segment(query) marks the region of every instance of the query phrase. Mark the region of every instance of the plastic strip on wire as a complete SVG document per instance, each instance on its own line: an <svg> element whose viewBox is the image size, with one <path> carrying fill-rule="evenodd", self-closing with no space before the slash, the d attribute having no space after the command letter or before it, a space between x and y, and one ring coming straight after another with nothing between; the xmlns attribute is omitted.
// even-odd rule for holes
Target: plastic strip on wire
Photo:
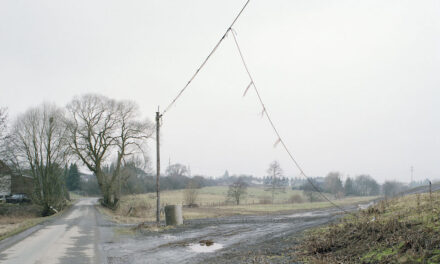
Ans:
<svg viewBox="0 0 440 264"><path fill-rule="evenodd" d="M250 83L246 89L246 93L248 89L252 86L257 95L260 103L263 109L261 113L262 116L266 116L269 122L277 137L277 141L274 145L275 148L278 144L281 144L288 155L302 175L305 177L315 191L319 193L321 197L322 197L331 204L343 212L353 215L357 217L357 215L350 212L346 210L332 201L320 191L310 178L305 174L303 170L299 164L293 156L282 138L273 122L258 90L255 82L249 70L241 49L238 43L236 36L236 30L232 29L233 34L232 35L239 54L244 67L250 79Z"/></svg>

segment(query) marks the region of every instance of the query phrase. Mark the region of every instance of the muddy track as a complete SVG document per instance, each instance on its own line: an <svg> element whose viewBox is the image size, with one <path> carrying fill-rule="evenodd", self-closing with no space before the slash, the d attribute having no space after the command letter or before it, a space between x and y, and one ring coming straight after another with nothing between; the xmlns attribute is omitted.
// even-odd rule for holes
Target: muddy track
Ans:
<svg viewBox="0 0 440 264"><path fill-rule="evenodd" d="M335 209L327 209L283 215L249 216L238 216L214 219L206 219L187 221L183 226L157 234L153 232L149 233L139 234L135 237L124 236L119 239L103 245L103 249L106 253L108 263L223 263L240 262L244 255L250 255L270 247L273 250L281 249L287 245L285 240L290 239L304 230L313 227L331 222L342 215ZM198 242L202 240L214 241L214 246L201 246ZM353 206L346 209L354 210L357 208Z"/></svg>
<svg viewBox="0 0 440 264"><path fill-rule="evenodd" d="M291 252L292 246L296 244L298 239L304 230L332 222L342 216L338 208L325 209L284 214L249 216L235 216L222 218L202 219L185 221L185 225L159 233L153 232L144 232L134 236L122 235L102 245L102 249L106 257L108 263L177 263L181 264L188 263L261 263L267 263L267 259L260 261L259 256L271 257L269 263L294 263L294 257L282 255L286 252ZM360 208L366 208L368 204L347 206L343 209L354 212ZM428 191L427 186L407 191L403 195ZM212 246L199 245L201 240L208 240L214 242ZM436 190L440 189L440 184L435 184L432 189Z"/></svg>

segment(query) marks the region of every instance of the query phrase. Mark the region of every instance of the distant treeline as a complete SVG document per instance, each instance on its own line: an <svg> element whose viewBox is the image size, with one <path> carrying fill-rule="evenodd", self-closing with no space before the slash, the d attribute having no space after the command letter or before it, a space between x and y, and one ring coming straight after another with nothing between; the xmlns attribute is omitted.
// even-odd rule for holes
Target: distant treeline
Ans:
<svg viewBox="0 0 440 264"><path fill-rule="evenodd" d="M350 196L372 196L383 195L389 197L393 197L404 191L418 186L427 185L427 181L412 182L408 184L396 181L387 181L381 185L369 175L360 175L353 177L347 177L343 182L341 173L335 172L331 172L325 177L320 177L310 178L310 181L303 178L294 178L291 182L292 189L296 189L303 190L307 192L316 192L318 191L332 194L337 197Z"/></svg>
<svg viewBox="0 0 440 264"><path fill-rule="evenodd" d="M289 188L303 190L310 199L319 198L316 194L317 190L334 195L337 199L346 196L373 196L377 195L394 196L401 192L411 188L426 184L425 182L413 182L410 186L406 184L394 181L388 181L381 185L369 175L360 175L353 177L347 177L343 182L341 173L335 172L331 172L325 177L316 177L310 178L312 184L304 178L294 178L280 177L277 181L279 187ZM166 168L164 175L160 176L160 186L161 190L170 190L185 189L190 183L194 184L200 188L210 186L227 186L235 182L240 178L249 186L270 185L273 181L272 177L267 176L262 178L258 178L251 175L229 175L227 170L223 176L215 178L197 175L191 176L188 168L181 164L172 164ZM133 164L129 164L122 169L124 177L120 184L120 189L122 194L136 194L152 192L156 192L156 177L154 173L145 171L137 167ZM95 175L80 173L76 164L71 164L67 171L66 184L67 188L72 191L75 190L87 195L100 195L100 190ZM112 171L111 167L106 170Z"/></svg>

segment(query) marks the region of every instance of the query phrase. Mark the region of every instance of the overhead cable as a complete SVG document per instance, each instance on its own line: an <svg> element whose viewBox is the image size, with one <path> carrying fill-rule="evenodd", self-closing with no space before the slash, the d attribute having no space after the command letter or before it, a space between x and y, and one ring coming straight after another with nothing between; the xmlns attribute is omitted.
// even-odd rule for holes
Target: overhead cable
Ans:
<svg viewBox="0 0 440 264"><path fill-rule="evenodd" d="M321 197L322 197L331 204L346 213L350 213L332 201L327 197L321 191L305 173L290 151L279 133L277 128L274 123L266 107L258 90L255 82L250 72L239 44L237 40L235 30L232 30L232 35L239 54L243 65L250 79L250 85L246 88L245 95L250 86L252 86L257 95L259 102L263 109L261 113L262 116L266 116L271 126L277 137L274 147L275 147L280 143L283 147L286 152L297 168L300 172L300 174L304 176L315 191L319 193Z"/></svg>
<svg viewBox="0 0 440 264"><path fill-rule="evenodd" d="M209 54L195 72L186 84L180 91L177 95L171 102L164 110L161 115L162 117L166 112L170 111L169 110L175 103L195 78L203 67L205 66L207 62L217 49L220 45L227 35L228 33L235 24L235 23L243 12L250 1L251 0L247 0L247 1L238 14L234 19L230 26L228 27L226 31L214 47Z"/></svg>

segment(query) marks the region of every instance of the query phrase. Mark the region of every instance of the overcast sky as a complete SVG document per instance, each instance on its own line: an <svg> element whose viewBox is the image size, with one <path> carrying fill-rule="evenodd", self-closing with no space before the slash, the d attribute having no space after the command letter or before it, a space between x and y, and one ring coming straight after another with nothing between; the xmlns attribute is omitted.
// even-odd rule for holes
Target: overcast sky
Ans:
<svg viewBox="0 0 440 264"><path fill-rule="evenodd" d="M282 0L272 1L252 0L235 27L237 36L267 107L287 145L309 176L324 176L330 171L339 171L346 175L368 174L380 180L410 180L410 167L414 166L416 180L440 177L440 0L405 1L377 0L352 1ZM65 105L76 95L87 93L99 93L113 98L134 100L140 105L144 116L153 120L158 105L164 108L184 85L227 28L245 1L230 0L166 1L105 1L42 1L2 0L0 4L0 106L7 106L11 117L45 101ZM270 162L278 159L287 176L293 177L299 174L281 147L272 148L276 139L266 119L260 117L261 108L253 91L241 97L249 81L230 35L186 92L164 118L162 129L162 165L166 166L169 160L190 165L193 174L220 176L227 169L231 175L245 173L263 177ZM151 143L150 153L154 159L154 149Z"/></svg>

